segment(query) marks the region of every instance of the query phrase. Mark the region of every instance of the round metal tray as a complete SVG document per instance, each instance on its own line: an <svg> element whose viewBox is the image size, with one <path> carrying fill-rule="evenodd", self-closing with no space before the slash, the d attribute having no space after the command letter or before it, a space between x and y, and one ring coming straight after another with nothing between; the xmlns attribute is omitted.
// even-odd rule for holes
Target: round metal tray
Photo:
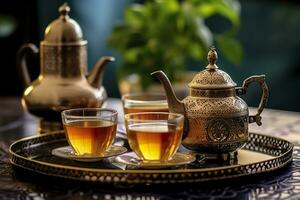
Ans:
<svg viewBox="0 0 300 200"><path fill-rule="evenodd" d="M232 162L222 162L209 159L205 159L200 162L195 162L180 168L148 170L136 169L130 169L114 162L112 158L93 163L84 163L60 158L56 157L51 154L52 149L67 145L67 141L63 132L46 134L26 138L16 141L10 146L11 162L14 167L44 175L58 177L80 181L101 183L148 184L164 184L187 183L211 181L251 175L273 171L283 167L292 161L293 144L283 139L252 133L250 133L248 142L242 149L238 150L238 157Z"/></svg>

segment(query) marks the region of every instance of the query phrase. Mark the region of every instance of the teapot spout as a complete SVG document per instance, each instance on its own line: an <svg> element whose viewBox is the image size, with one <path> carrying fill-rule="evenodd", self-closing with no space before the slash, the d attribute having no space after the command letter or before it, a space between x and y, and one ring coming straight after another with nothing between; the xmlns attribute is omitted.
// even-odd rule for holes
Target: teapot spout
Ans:
<svg viewBox="0 0 300 200"><path fill-rule="evenodd" d="M165 73L163 71L159 70L152 73L150 74L153 75L160 80L163 86L167 97L168 104L170 112L185 114L184 104L177 98L169 80Z"/></svg>
<svg viewBox="0 0 300 200"><path fill-rule="evenodd" d="M97 62L93 68L93 69L89 75L87 77L88 83L92 86L96 88L100 88L102 85L103 77L103 73L104 67L107 63L115 60L115 58L114 57L106 56L102 56Z"/></svg>

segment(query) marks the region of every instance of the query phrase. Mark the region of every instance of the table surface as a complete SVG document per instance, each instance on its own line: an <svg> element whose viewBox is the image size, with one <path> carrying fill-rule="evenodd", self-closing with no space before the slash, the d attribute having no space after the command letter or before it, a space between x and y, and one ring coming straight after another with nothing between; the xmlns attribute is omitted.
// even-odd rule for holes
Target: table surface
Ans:
<svg viewBox="0 0 300 200"><path fill-rule="evenodd" d="M253 132L265 134L273 136L281 137L294 143L295 145L293 159L293 163L278 172L263 178L255 177L245 179L241 177L240 181L232 183L211 185L197 185L187 188L183 187L175 190L164 188L155 189L150 186L146 186L142 189L129 188L104 188L97 186L91 186L73 185L68 186L59 184L50 184L43 180L39 182L19 179L14 177L14 173L9 163L8 147L10 143L17 139L36 134L38 121L36 118L27 113L22 111L20 99L11 97L0 97L0 199L102 199L164 199L193 199L197 198L216 199L224 198L237 199L281 199L300 198L300 113L268 109L265 109L262 115L263 119L263 125L259 127L254 124L249 124L249 130ZM113 108L118 110L119 116L123 116L120 99L109 99L105 106L109 108ZM255 108L250 108L250 113L255 113ZM119 117L119 121L121 124L123 119Z"/></svg>

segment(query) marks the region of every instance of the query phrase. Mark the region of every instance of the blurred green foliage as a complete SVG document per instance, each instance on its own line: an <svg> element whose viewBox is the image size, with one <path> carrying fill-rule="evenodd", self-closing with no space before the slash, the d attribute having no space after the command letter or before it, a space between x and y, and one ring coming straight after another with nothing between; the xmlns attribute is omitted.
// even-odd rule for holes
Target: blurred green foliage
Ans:
<svg viewBox="0 0 300 200"><path fill-rule="evenodd" d="M185 0L181 1L177 0L149 0L142 4L133 4L125 9L123 23L116 25L113 29L112 33L108 39L108 46L116 50L122 57L122 63L118 70L118 77L119 79L133 73L139 74L142 78L142 87L146 88L153 80L149 74L154 71L161 69L166 73L172 82L180 72L184 71L188 60L192 59L196 61L205 61L209 47L215 44L224 57L234 64L239 64L242 59L242 48L235 38L240 25L240 3L236 0ZM222 16L230 22L230 28L220 33L213 33L209 27L205 24L205 20L215 15Z"/></svg>

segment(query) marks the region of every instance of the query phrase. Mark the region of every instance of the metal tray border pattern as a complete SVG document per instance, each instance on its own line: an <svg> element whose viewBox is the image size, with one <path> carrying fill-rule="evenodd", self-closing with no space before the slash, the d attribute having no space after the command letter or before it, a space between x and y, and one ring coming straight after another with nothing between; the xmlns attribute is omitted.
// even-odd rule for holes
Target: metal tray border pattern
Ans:
<svg viewBox="0 0 300 200"><path fill-rule="evenodd" d="M13 166L34 172L34 173L80 181L101 183L126 184L164 184L187 183L201 182L227 179L258 174L273 171L282 168L292 161L293 144L283 139L275 137L260 134L252 133L249 134L249 142L242 148L249 150L275 156L274 158L265 161L252 163L245 165L236 165L210 168L188 169L147 170L133 169L129 170L86 168L54 164L36 160L33 158L23 156L18 154L18 150L40 145L46 143L56 142L65 140L65 134L61 131L55 133L51 133L28 137L14 142L9 149L11 156L10 161Z"/></svg>

